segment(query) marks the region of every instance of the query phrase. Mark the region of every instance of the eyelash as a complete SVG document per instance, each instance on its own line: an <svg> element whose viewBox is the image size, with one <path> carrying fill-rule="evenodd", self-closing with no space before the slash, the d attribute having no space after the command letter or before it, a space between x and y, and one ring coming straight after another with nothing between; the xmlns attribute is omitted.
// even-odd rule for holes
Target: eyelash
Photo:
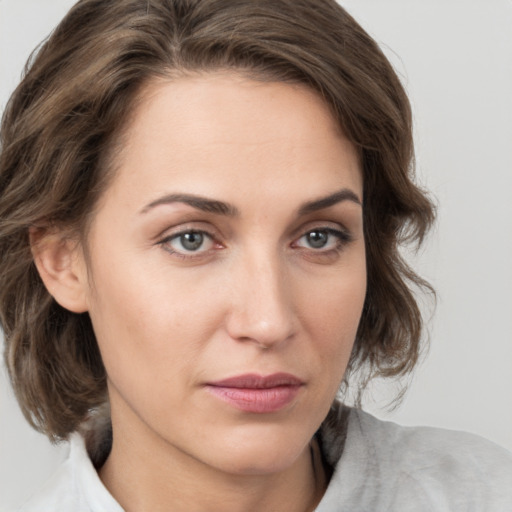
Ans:
<svg viewBox="0 0 512 512"><path fill-rule="evenodd" d="M215 235L203 229L190 229L186 229L165 237L157 243L165 250L172 255L181 259L192 261L204 257L213 251L221 249L225 246L215 240ZM353 239L352 235L348 232L343 230L324 226L320 226L307 230L291 244L291 247L310 253L315 256L331 256L339 254ZM200 251L181 251L173 249L170 243L183 237L186 235L201 235L212 244L212 248ZM308 247L303 247L298 245L299 241L315 232L326 234L335 237L334 247L328 249Z"/></svg>
<svg viewBox="0 0 512 512"><path fill-rule="evenodd" d="M185 229L162 239L159 243L166 251L172 255L185 260L192 260L204 257L206 253L210 252L209 250L205 251L187 251L181 252L172 248L170 244L173 240L178 240L186 235L191 235L191 234L203 236L205 240L209 240L212 246L217 246L215 250L222 248L222 244L215 241L215 236L207 231L200 229Z"/></svg>
<svg viewBox="0 0 512 512"><path fill-rule="evenodd" d="M298 242L313 233L317 233L326 234L335 237L335 246L331 248L327 249L319 248L317 249L313 248L309 248L313 250L314 253L321 254L332 253L333 251L338 252L342 250L345 245L352 241L351 235L347 232L339 229L335 229L330 227L320 227L307 230L298 240L292 244L297 247ZM303 249L308 250L308 248Z"/></svg>

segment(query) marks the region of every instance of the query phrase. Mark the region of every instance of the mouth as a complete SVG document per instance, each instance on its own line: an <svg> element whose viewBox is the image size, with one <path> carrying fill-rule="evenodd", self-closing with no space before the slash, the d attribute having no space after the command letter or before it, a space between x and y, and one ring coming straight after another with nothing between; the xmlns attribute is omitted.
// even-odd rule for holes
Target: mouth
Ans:
<svg viewBox="0 0 512 512"><path fill-rule="evenodd" d="M276 412L281 410L292 403L305 383L298 378L288 373L277 373L266 376L262 376L255 374L242 375L206 384L206 390L217 398L241 411L260 414Z"/></svg>

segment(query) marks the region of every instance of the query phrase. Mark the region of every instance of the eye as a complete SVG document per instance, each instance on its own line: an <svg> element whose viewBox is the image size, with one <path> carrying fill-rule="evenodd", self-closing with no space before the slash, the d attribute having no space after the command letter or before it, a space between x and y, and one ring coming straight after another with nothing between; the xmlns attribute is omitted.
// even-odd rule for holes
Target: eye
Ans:
<svg viewBox="0 0 512 512"><path fill-rule="evenodd" d="M312 249L318 251L326 251L339 249L345 243L350 241L350 236L345 232L331 228L316 228L307 232L294 243L294 246L308 249Z"/></svg>
<svg viewBox="0 0 512 512"><path fill-rule="evenodd" d="M190 230L175 234L165 239L161 242L164 247L172 253L176 253L184 255L192 253L196 254L205 252L211 249L215 243L212 238L207 232Z"/></svg>

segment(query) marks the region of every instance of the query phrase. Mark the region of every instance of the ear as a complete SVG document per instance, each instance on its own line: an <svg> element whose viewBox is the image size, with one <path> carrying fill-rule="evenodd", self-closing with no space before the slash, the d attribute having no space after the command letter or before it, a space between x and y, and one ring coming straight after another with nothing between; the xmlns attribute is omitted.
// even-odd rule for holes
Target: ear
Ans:
<svg viewBox="0 0 512 512"><path fill-rule="evenodd" d="M88 311L87 298L88 283L87 272L83 252L79 243L62 232L39 228L30 228L29 234L30 243L34 261L40 276L48 291L60 305L71 312L82 313Z"/></svg>

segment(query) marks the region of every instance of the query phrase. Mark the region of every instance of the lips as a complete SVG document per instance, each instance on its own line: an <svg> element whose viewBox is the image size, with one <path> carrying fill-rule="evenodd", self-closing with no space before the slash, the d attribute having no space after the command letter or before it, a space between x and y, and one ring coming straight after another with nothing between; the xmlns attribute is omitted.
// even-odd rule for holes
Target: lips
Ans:
<svg viewBox="0 0 512 512"><path fill-rule="evenodd" d="M217 398L242 411L259 414L276 412L286 407L296 398L304 384L299 378L287 373L278 373L266 376L262 376L255 374L246 374L213 382L206 384L206 390Z"/></svg>

